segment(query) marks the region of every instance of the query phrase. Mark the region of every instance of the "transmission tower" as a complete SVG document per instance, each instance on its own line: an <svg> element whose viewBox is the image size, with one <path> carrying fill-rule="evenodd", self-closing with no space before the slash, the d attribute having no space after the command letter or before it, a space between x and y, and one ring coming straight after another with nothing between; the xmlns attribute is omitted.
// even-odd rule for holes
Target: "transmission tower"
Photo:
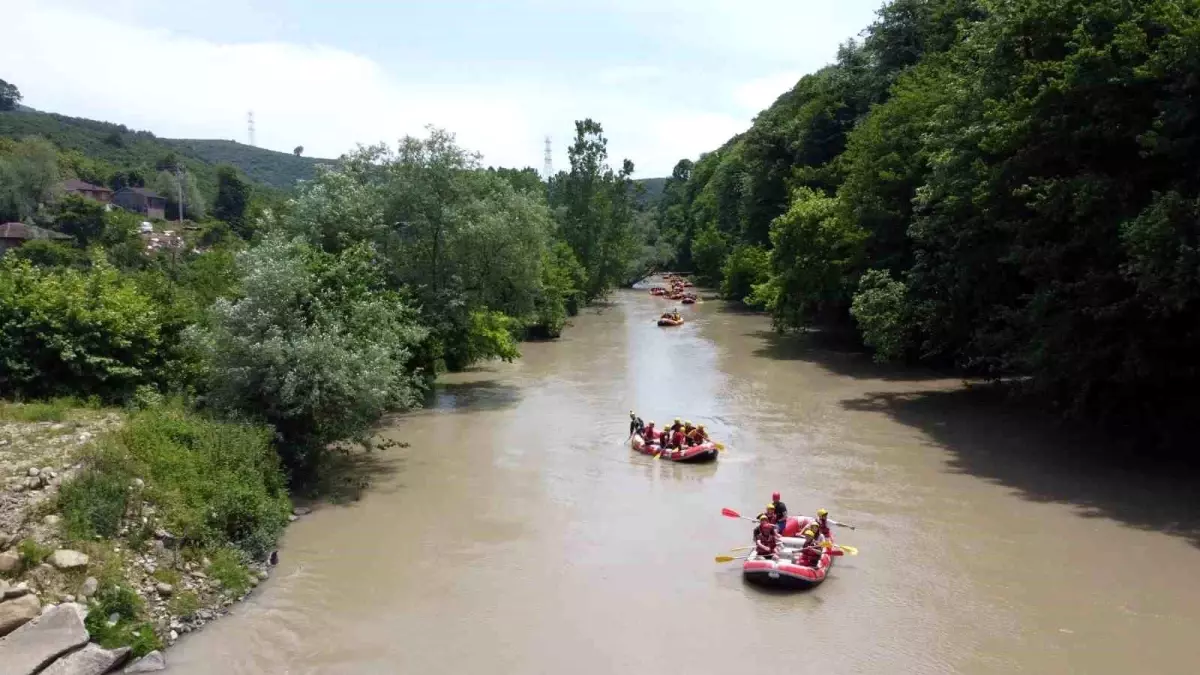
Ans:
<svg viewBox="0 0 1200 675"><path fill-rule="evenodd" d="M545 139L544 162L544 176L546 180L549 180L553 174L552 149L550 136L546 136Z"/></svg>
<svg viewBox="0 0 1200 675"><path fill-rule="evenodd" d="M255 136L255 124L253 111L249 111L247 116L249 145L254 146L256 145Z"/></svg>

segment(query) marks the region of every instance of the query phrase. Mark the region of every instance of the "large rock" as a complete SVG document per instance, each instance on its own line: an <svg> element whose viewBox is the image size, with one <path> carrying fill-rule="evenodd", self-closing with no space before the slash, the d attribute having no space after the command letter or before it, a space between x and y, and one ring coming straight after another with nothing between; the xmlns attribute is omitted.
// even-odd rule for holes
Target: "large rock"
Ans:
<svg viewBox="0 0 1200 675"><path fill-rule="evenodd" d="M90 638L83 622L84 608L75 604L65 604L56 607L39 618L29 622L0 640L0 675L32 675L48 664L67 652L87 643Z"/></svg>
<svg viewBox="0 0 1200 675"><path fill-rule="evenodd" d="M56 568L63 570L67 570L85 568L89 563L89 558L86 554L72 550L61 549L55 551L50 557L50 563Z"/></svg>
<svg viewBox="0 0 1200 675"><path fill-rule="evenodd" d="M22 582L14 586L4 587L0 587L0 602L24 596L30 594L31 590L26 582Z"/></svg>
<svg viewBox="0 0 1200 675"><path fill-rule="evenodd" d="M37 596L31 594L27 594L0 603L0 636L8 635L39 615L41 604ZM0 662L4 661L0 657Z"/></svg>
<svg viewBox="0 0 1200 675"><path fill-rule="evenodd" d="M161 652L156 650L149 653L126 668L122 673L133 673L154 672L161 671L166 669L166 663L165 658Z"/></svg>
<svg viewBox="0 0 1200 675"><path fill-rule="evenodd" d="M20 558L15 553L8 552L4 553L0 553L0 573L9 573L16 569L20 564Z"/></svg>
<svg viewBox="0 0 1200 675"><path fill-rule="evenodd" d="M107 650L91 642L82 649L62 657L43 670L39 675L103 675L120 666L128 657L130 650L127 646L113 650Z"/></svg>
<svg viewBox="0 0 1200 675"><path fill-rule="evenodd" d="M85 598L89 598L93 596L97 593L99 584L97 579L94 577L87 577L79 589L79 595Z"/></svg>

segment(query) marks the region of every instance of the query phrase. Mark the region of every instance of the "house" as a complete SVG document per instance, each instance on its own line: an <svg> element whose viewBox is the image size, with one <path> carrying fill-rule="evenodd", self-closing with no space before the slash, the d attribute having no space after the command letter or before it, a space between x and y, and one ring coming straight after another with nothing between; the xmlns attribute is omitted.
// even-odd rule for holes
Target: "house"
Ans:
<svg viewBox="0 0 1200 675"><path fill-rule="evenodd" d="M21 246L28 241L38 239L71 240L71 236L18 222L0 223L0 255L4 254L7 250Z"/></svg>
<svg viewBox="0 0 1200 675"><path fill-rule="evenodd" d="M80 180L72 179L64 182L61 187L65 193L77 195L83 197L107 204L112 200L113 195L113 191L101 186L94 185Z"/></svg>
<svg viewBox="0 0 1200 675"><path fill-rule="evenodd" d="M113 203L127 210L143 214L152 219L165 219L166 199L149 189L126 187L114 193L112 199Z"/></svg>

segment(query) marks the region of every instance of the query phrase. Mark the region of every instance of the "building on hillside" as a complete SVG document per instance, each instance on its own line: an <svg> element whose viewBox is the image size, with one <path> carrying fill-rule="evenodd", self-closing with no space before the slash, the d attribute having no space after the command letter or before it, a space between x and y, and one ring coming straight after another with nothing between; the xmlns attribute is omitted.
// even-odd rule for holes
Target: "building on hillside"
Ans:
<svg viewBox="0 0 1200 675"><path fill-rule="evenodd" d="M4 254L7 250L21 246L28 241L37 239L70 240L71 236L19 222L0 223L0 255Z"/></svg>
<svg viewBox="0 0 1200 675"><path fill-rule="evenodd" d="M113 203L127 210L143 214L152 219L165 219L166 201L167 199L148 189L127 187L115 192L112 197Z"/></svg>
<svg viewBox="0 0 1200 675"><path fill-rule="evenodd" d="M61 187L65 193L77 195L83 197L106 204L112 201L113 191L104 187L91 184L76 179L72 179L64 182Z"/></svg>

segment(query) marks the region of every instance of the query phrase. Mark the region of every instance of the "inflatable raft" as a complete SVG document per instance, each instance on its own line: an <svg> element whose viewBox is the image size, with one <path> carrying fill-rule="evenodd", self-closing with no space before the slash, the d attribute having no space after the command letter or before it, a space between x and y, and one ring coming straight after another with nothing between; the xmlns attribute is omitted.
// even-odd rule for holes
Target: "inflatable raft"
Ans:
<svg viewBox="0 0 1200 675"><path fill-rule="evenodd" d="M683 463L697 463L713 461L717 459L719 453L714 443L710 442L695 446L687 447L677 450L663 450L660 459ZM630 442L633 450L639 453L652 456L659 453L660 447L656 444L646 444L641 437L635 434Z"/></svg>
<svg viewBox="0 0 1200 675"><path fill-rule="evenodd" d="M822 583L828 575L835 556L829 548L825 549L815 568L799 563L800 556L798 548L784 548L776 560L769 557L759 557L753 554L743 564L743 576L746 581L760 585L794 589L810 589ZM799 545L803 540L784 538L784 544L792 543Z"/></svg>
<svg viewBox="0 0 1200 675"><path fill-rule="evenodd" d="M683 325L684 321L682 317L677 320L673 319L661 318L658 321L658 325L661 327L670 327Z"/></svg>

